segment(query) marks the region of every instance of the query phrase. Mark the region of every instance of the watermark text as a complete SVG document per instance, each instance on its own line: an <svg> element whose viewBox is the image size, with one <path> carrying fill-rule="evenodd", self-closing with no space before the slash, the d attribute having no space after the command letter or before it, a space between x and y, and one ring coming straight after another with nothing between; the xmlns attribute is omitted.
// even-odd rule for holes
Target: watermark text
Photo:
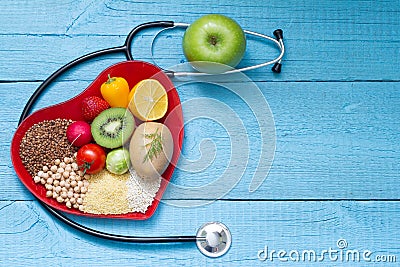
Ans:
<svg viewBox="0 0 400 267"><path fill-rule="evenodd" d="M325 261L340 262L370 262L393 263L397 262L397 257L395 255L387 254L379 254L367 249L348 249L348 242L344 239L339 239L336 243L336 247L334 248L330 247L326 249L320 250L307 249L301 250L289 250L279 249L281 250L270 249L267 245L257 253L257 258L261 261L272 261L289 262L287 261L296 262L321 262Z"/></svg>

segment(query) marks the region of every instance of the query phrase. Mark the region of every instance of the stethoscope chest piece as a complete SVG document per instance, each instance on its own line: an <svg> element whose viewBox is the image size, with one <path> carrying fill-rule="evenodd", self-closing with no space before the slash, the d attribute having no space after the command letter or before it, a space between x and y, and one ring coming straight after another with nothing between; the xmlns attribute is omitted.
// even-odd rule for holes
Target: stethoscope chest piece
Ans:
<svg viewBox="0 0 400 267"><path fill-rule="evenodd" d="M229 251L232 241L232 237L228 228L223 224L219 222L213 222L207 223L201 226L196 235L184 236L151 237L131 236L127 236L103 232L81 225L45 203L39 200L39 202L53 215L68 225L87 234L106 239L115 241L135 243L168 243L195 242L201 253L208 257L215 258L222 256ZM136 34L142 30L154 27L163 27L167 29L171 29L175 27L187 28L190 24L180 23L175 23L171 21L155 21L142 24L131 30L122 46L113 47L100 50L84 55L68 63L60 68L48 77L36 90L28 101L20 117L18 125L28 116L33 106L44 90L58 77L74 66L91 59L108 54L117 53L124 53L127 60L133 60L131 49L133 40ZM250 31L244 30L245 33L272 41L279 49L280 53L278 57L272 60L260 64L227 71L221 74L226 74L235 73L254 69L273 64L273 72L277 73L281 72L281 61L285 51L283 40L283 31L279 29L274 31L275 38L254 32ZM166 69L162 70L170 77L189 76L199 76L208 75L211 73L193 72L174 72ZM153 38L152 49L154 41Z"/></svg>
<svg viewBox="0 0 400 267"><path fill-rule="evenodd" d="M225 254L229 249L231 245L232 239L231 233L227 227L223 224L219 222L210 222L201 226L198 231L196 235L196 244L201 253L206 256L214 258L219 257Z"/></svg>

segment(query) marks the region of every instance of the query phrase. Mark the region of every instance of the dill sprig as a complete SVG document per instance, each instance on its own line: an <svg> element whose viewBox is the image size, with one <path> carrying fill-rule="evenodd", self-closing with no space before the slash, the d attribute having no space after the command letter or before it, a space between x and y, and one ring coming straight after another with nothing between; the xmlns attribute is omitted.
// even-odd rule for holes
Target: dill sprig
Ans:
<svg viewBox="0 0 400 267"><path fill-rule="evenodd" d="M148 150L144 158L143 163L150 159L150 161L155 157L156 157L161 153L163 149L162 144L162 138L161 133L158 133L158 127L155 132L150 134L145 134L145 137L152 140L150 143L146 144L146 148L148 148Z"/></svg>

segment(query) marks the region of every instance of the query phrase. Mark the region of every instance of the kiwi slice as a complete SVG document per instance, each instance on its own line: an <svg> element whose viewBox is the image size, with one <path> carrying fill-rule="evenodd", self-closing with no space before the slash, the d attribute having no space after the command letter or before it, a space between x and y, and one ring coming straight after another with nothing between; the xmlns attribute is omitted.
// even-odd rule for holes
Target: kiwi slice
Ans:
<svg viewBox="0 0 400 267"><path fill-rule="evenodd" d="M127 109L123 108L116 107L107 109L100 113L93 121L91 125L91 131L93 138L97 144L106 148L114 148L121 147L125 143L126 143L131 136L135 128L135 124L133 116Z"/></svg>

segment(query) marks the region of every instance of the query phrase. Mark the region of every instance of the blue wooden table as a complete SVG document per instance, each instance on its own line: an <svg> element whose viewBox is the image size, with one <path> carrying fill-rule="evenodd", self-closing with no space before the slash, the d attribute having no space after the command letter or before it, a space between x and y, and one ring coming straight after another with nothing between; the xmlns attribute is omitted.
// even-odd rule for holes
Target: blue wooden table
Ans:
<svg viewBox="0 0 400 267"><path fill-rule="evenodd" d="M221 266L375 266L399 266L400 255L400 1L224 1L125 1L21 1L3 0L0 4L0 224L0 266L7 266ZM153 217L145 221L74 218L84 225L112 233L136 235L192 235L203 222L221 221L230 228L233 238L232 248L225 256L215 259L204 257L196 248L195 244L145 245L116 243L93 238L65 226L45 211L19 180L10 161L10 143L23 107L39 84L55 70L78 56L100 49L123 44L126 35L135 25L152 20L171 20L190 23L204 13L221 13L236 19L244 28L267 34L278 28L283 28L287 49L282 72L278 75L265 68L246 73L249 80L226 81L222 84L177 82L186 122L182 157L161 204ZM113 55L85 63L60 78L41 98L34 110L63 101L79 93L105 68L124 59L123 55ZM154 29L142 33L135 39L134 52L136 59L158 63L166 68L185 61L180 45L183 31L162 32L155 44L154 58L149 51ZM241 66L260 63L276 55L274 48L255 38L249 38L247 51ZM225 174L232 175L227 185L203 195L179 194L178 187L201 188L221 178ZM239 84L239 93L229 89Z"/></svg>

